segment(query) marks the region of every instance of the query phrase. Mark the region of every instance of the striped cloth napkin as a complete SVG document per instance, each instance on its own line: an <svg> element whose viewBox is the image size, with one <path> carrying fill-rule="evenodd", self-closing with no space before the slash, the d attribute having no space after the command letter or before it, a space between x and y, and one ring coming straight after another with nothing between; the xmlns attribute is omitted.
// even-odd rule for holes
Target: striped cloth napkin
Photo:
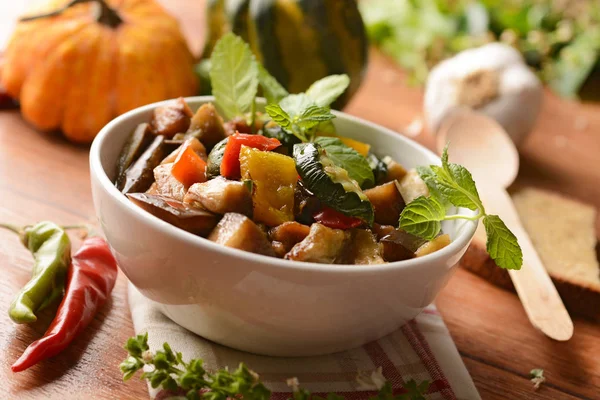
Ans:
<svg viewBox="0 0 600 400"><path fill-rule="evenodd" d="M388 336L355 349L326 356L287 358L261 356L247 353L228 348L202 338L179 326L162 314L157 304L146 298L130 283L129 288L129 303L136 334L148 332L150 349L154 351L162 347L163 342L168 342L174 351L182 351L184 359L203 358L207 369L236 368L241 361L259 374L263 383L273 392L272 400L284 400L290 397L291 390L286 383L287 378L297 377L302 387L320 396L333 391L349 400L367 399L376 393L376 388L366 386L357 380L358 375L368 376L380 367L384 377L391 383L395 393L402 394L404 382L413 379L418 383L427 380L431 383L427 395L427 399L462 400L476 400L480 397L440 315L433 305L426 308L419 316ZM149 388L151 398L165 398L165 394Z"/></svg>

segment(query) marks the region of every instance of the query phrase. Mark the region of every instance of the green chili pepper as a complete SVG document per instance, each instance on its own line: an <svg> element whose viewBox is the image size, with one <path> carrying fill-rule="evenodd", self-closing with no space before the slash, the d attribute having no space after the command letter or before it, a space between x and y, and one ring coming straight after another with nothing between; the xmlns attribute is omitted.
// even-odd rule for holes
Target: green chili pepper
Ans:
<svg viewBox="0 0 600 400"><path fill-rule="evenodd" d="M51 222L41 222L33 226L20 229L7 225L0 225L19 233L23 243L31 252L35 261L31 279L19 292L15 297L9 309L9 316L15 323L30 323L37 320L35 313L52 303L63 295L67 272L70 261L70 254L71 246L69 238L63 227Z"/></svg>

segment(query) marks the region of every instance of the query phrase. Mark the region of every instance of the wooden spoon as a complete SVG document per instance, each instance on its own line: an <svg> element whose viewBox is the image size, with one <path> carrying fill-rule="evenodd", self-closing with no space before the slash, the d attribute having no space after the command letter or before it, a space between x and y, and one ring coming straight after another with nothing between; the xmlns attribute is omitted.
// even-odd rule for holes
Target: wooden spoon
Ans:
<svg viewBox="0 0 600 400"><path fill-rule="evenodd" d="M450 143L450 161L464 165L473 175L487 213L499 215L516 236L523 251L523 265L521 270L508 270L509 274L531 323L552 339L566 341L573 336L573 323L553 283L522 225L511 199L506 190L517 176L519 165L518 152L508 135L497 122L481 114L465 110L452 115L441 125L437 137L437 149L441 152L446 143ZM478 233L485 238L485 232L480 223Z"/></svg>

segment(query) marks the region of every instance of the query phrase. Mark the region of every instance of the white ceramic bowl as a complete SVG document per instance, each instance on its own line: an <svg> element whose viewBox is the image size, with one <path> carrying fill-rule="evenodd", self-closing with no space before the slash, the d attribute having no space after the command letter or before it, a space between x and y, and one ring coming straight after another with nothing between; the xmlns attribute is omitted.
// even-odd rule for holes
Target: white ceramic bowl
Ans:
<svg viewBox="0 0 600 400"><path fill-rule="evenodd" d="M447 221L442 228L452 237L452 243L444 249L421 258L379 265L328 265L282 260L224 247L179 229L157 218L131 203L112 185L117 157L127 137L137 124L148 121L154 108L168 102L161 102L137 108L117 118L104 127L94 141L90 153L91 177L95 209L103 230L122 271L146 297L160 303L165 314L178 324L210 340L238 349L260 354L282 356L299 356L331 353L355 347L389 334L414 317L425 307L431 303L450 278L474 234L476 223L469 221ZM385 128L343 113L336 113L335 125L340 134L370 143L376 153L389 155L407 167L439 163L438 157L420 145ZM212 97L193 97L185 99L193 110L210 101ZM471 216L471 210L460 210Z"/></svg>

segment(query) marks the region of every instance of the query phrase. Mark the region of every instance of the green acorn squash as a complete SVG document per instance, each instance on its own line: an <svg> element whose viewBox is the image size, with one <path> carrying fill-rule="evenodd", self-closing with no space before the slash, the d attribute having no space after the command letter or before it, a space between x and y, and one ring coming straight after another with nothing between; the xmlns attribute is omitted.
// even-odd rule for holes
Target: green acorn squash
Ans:
<svg viewBox="0 0 600 400"><path fill-rule="evenodd" d="M303 92L314 82L328 75L345 73L352 79L349 88L334 104L334 108L342 108L357 90L362 80L368 60L368 43L363 22L355 0L209 0L207 9L208 23L208 36L203 55L204 60L209 57L216 42L225 32L232 31L248 42L257 58L276 79L291 93Z"/></svg>

